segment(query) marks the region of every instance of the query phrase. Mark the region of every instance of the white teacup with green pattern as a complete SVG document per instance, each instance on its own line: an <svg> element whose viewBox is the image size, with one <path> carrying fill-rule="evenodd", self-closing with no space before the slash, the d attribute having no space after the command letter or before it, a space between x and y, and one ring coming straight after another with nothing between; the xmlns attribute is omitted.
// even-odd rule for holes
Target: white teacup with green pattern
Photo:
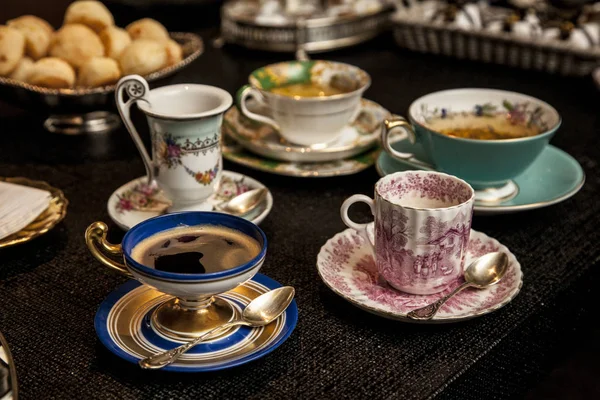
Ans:
<svg viewBox="0 0 600 400"><path fill-rule="evenodd" d="M222 174L222 157L220 143L220 131L224 112L232 105L232 96L224 90L216 87L194 84L178 84L150 90L146 81L138 75L124 76L118 83L115 94L117 107L124 123L136 145L145 164L149 185L158 184L172 202L172 206L168 211L204 210L205 201L216 191ZM152 159L148 154L138 133L130 118L130 106L137 102L139 108L146 116L150 129L152 145Z"/></svg>
<svg viewBox="0 0 600 400"><path fill-rule="evenodd" d="M333 141L340 135L342 128L354 118L360 107L360 100L364 91L370 86L371 79L367 73L359 68L348 64L326 61L291 61L269 65L256 70L249 76L249 84L242 87L237 94L237 105L243 115L251 119L266 123L275 127L281 136L289 142L305 146L321 145ZM302 84L333 88L340 93L309 97L297 95L273 93L273 90ZM245 102L249 97L253 97L269 109L271 115L261 115L248 110Z"/></svg>

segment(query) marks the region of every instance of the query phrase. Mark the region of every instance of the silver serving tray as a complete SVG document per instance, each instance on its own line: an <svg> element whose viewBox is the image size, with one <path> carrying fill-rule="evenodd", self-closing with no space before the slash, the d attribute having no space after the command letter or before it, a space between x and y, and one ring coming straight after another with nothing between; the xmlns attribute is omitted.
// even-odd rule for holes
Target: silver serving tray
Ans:
<svg viewBox="0 0 600 400"><path fill-rule="evenodd" d="M258 24L252 16L234 15L231 11L234 2L224 4L221 10L222 21L221 28L221 34L224 41L228 43L234 43L246 47L254 49L279 52L293 52L297 50L299 39L303 35L304 48L307 52L312 53L332 50L350 46L366 41L376 36L389 27L389 17L394 10L394 6L390 4L383 6L381 10L370 14L351 15L340 17L321 17L305 19L306 28L301 30L295 22L269 25L263 24Z"/></svg>
<svg viewBox="0 0 600 400"><path fill-rule="evenodd" d="M114 102L114 92L116 85L110 85L101 87L87 88L52 89L13 80L8 78L0 77L0 99L29 110L45 112L51 114L81 114L104 109L111 108ZM184 33L172 32L170 37L183 47L183 60L176 64L159 70L144 77L149 82L156 81L174 74L188 65L202 54L204 50L202 39L198 35L191 33Z"/></svg>
<svg viewBox="0 0 600 400"><path fill-rule="evenodd" d="M466 30L455 27L449 27L422 21L394 16L392 20L395 40L400 47L424 53L440 54L461 59L466 59L541 71L565 75L573 75L580 76L589 74L596 68L600 66L600 48L580 49L559 41L549 41L539 42L518 37L502 32L492 32L473 30Z"/></svg>

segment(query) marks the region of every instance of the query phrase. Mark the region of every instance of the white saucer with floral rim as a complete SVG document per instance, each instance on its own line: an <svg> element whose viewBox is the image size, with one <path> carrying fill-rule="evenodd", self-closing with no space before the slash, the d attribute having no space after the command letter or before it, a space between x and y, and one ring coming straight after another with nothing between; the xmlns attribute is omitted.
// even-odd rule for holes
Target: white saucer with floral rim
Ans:
<svg viewBox="0 0 600 400"><path fill-rule="evenodd" d="M267 158L287 162L320 163L347 159L364 152L377 145L384 120L390 116L390 112L371 100L361 99L360 108L355 119L346 125L342 130L339 138L325 145L313 146L304 146L290 143L283 139L275 128L267 124L249 119L240 113L236 107L231 108L224 114L223 132L249 151ZM255 102L249 101L247 106L251 111L264 115L268 115L269 111Z"/></svg>
<svg viewBox="0 0 600 400"><path fill-rule="evenodd" d="M374 165L381 150L379 147L364 152L348 159L317 163L317 162L308 163L279 161L263 157L250 152L234 141L226 135L223 135L222 148L223 156L226 160L254 169L279 175L308 178L316 178L349 175L358 173Z"/></svg>
<svg viewBox="0 0 600 400"><path fill-rule="evenodd" d="M467 289L452 297L430 321L415 321L407 317L408 312L434 302L451 291L462 282L462 278L442 292L429 295L412 295L395 290L379 277L370 246L354 229L347 229L331 238L321 249L317 259L317 266L320 277L329 288L347 301L364 310L386 318L408 322L429 323L446 323L463 321L493 312L508 304L520 291L523 281L521 267L515 256L504 245L482 233L472 229L464 265L469 265L474 259L488 253L498 251L506 252L509 258L509 267L505 277L496 285L483 290ZM369 236L373 236L373 223L369 227Z"/></svg>
<svg viewBox="0 0 600 400"><path fill-rule="evenodd" d="M163 214L170 205L169 201L159 189L147 186L147 177L141 177L127 183L116 190L110 197L107 205L108 213L113 222L123 229L128 230L135 225L147 219ZM248 176L235 172L224 170L217 193L213 194L199 209L203 211L212 211L216 205L227 202L232 198L247 191L254 189L265 188L263 184ZM266 202L242 217L257 224L263 221L270 212L273 205L273 197L269 190Z"/></svg>

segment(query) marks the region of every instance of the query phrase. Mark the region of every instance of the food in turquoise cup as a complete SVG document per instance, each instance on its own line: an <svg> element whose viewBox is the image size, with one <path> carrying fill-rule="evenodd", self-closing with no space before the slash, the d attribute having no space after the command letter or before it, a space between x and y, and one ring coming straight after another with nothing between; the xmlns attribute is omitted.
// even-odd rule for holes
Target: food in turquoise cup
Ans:
<svg viewBox="0 0 600 400"><path fill-rule="evenodd" d="M387 121L382 132L382 145L391 156L417 168L428 168L454 175L468 182L476 189L481 189L504 186L530 166L541 153L561 124L561 118L557 111L547 103L530 96L508 91L489 89L455 89L431 93L414 101L409 108L408 121L402 117L396 116ZM416 159L412 153L396 151L393 146L393 133L402 129L402 138L421 143L427 155L427 159Z"/></svg>

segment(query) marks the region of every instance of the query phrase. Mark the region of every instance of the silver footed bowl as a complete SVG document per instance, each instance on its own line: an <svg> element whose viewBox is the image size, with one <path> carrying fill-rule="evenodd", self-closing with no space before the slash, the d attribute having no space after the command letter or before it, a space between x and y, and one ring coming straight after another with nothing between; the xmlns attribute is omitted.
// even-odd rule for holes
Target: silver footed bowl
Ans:
<svg viewBox="0 0 600 400"><path fill-rule="evenodd" d="M100 87L86 88L53 89L17 81L0 76L0 99L28 110L46 113L50 116L44 125L50 131L61 133L78 133L110 130L119 124L119 120L117 116L109 111L114 108L114 92L116 85L109 85ZM203 41L198 35L191 33L172 32L170 37L183 47L183 60L171 66L163 68L143 77L149 82L154 82L172 75L184 68L200 56L204 50Z"/></svg>

